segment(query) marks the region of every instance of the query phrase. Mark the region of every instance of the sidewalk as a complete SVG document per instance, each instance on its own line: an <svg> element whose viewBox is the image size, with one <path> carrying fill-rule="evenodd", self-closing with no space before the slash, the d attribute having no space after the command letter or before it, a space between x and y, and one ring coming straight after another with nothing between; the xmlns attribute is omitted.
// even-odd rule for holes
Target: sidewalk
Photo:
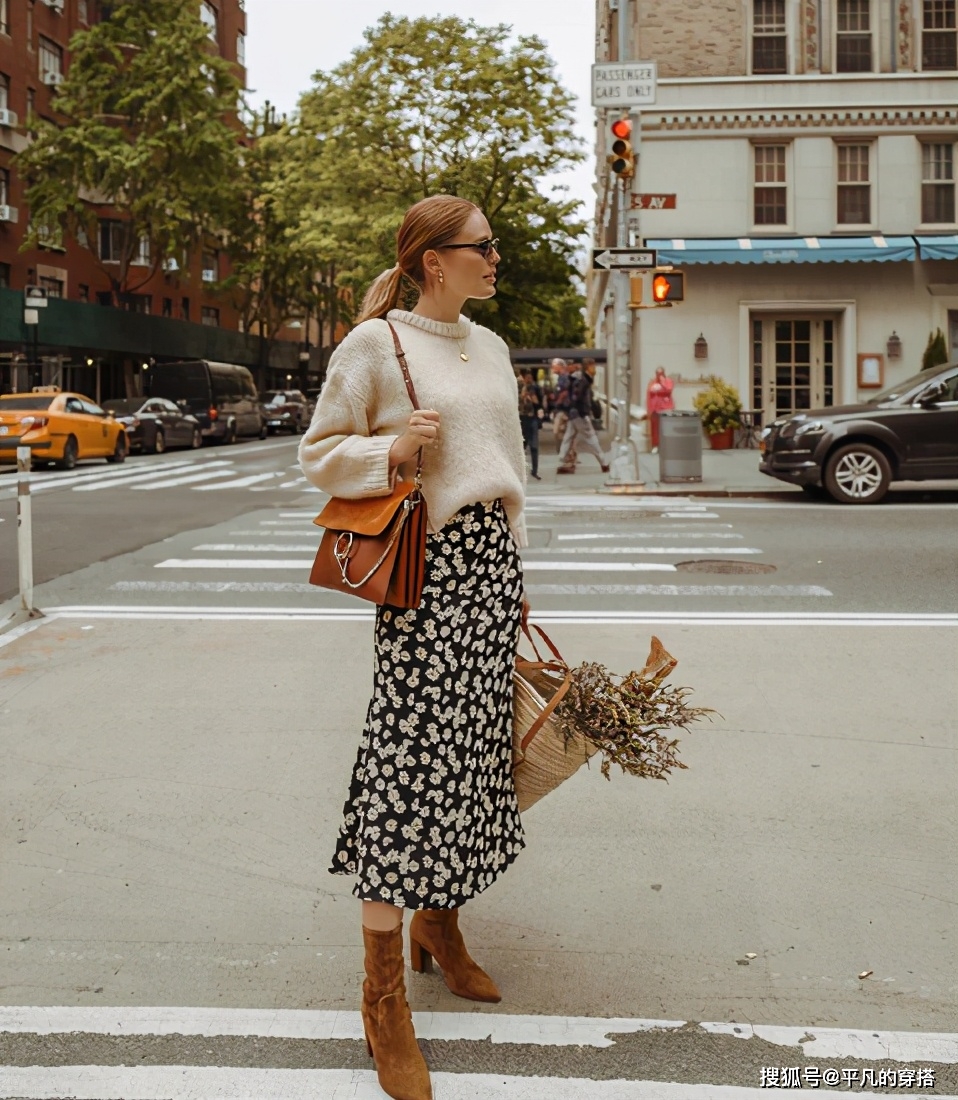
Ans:
<svg viewBox="0 0 958 1100"><path fill-rule="evenodd" d="M580 457L575 475L560 475L556 473L558 462L551 429L547 428L540 433L540 482L529 479L527 490L530 495L600 492L633 495L655 495L745 497L757 497L777 499L802 499L802 490L762 474L758 469L760 453L756 448L713 451L704 443L701 482L660 483L659 454L639 453L639 474L641 485L615 487L606 485L608 476L602 473L595 458L587 453ZM612 447L610 432L601 432L599 439L608 454ZM644 434L639 426L638 439Z"/></svg>

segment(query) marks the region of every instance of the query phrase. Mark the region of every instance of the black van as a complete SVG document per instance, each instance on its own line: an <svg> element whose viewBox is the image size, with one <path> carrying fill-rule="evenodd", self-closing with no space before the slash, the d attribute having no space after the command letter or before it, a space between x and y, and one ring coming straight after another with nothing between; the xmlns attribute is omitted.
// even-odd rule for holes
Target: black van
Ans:
<svg viewBox="0 0 958 1100"><path fill-rule="evenodd" d="M150 371L150 396L170 399L198 419L204 438L230 444L243 436L267 437L267 425L251 372L244 366L201 360L156 364Z"/></svg>

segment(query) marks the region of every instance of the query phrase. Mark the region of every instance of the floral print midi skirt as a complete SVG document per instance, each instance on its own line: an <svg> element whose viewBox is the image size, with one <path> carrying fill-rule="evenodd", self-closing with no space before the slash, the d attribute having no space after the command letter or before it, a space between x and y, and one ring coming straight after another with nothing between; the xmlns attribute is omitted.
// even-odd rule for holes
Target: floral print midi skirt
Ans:
<svg viewBox="0 0 958 1100"><path fill-rule="evenodd" d="M525 846L512 774L513 668L521 623L522 566L501 501L466 506L427 541L425 587L419 609L379 608L375 623L375 688L353 773L330 873L357 875L353 895L410 909L452 909L489 887Z"/></svg>

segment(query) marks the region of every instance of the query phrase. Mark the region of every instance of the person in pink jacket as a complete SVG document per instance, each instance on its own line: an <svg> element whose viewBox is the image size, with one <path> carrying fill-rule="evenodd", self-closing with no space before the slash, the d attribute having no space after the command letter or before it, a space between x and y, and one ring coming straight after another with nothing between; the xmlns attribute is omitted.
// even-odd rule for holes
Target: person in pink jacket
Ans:
<svg viewBox="0 0 958 1100"><path fill-rule="evenodd" d="M672 394L674 383L667 375L663 367L658 367L652 380L647 389L646 407L651 426L652 453L657 453L659 444L659 414L663 411L674 409Z"/></svg>

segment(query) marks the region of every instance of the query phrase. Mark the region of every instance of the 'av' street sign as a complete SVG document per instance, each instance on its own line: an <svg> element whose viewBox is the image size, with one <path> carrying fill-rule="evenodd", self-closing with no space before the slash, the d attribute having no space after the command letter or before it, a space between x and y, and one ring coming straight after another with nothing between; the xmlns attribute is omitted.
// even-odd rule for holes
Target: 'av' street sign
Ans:
<svg viewBox="0 0 958 1100"><path fill-rule="evenodd" d="M645 270L657 267L656 250L628 248L618 248L592 249L592 269L608 271L615 270Z"/></svg>
<svg viewBox="0 0 958 1100"><path fill-rule="evenodd" d="M592 106L598 108L632 107L651 105L656 102L657 62L609 62L592 64Z"/></svg>

